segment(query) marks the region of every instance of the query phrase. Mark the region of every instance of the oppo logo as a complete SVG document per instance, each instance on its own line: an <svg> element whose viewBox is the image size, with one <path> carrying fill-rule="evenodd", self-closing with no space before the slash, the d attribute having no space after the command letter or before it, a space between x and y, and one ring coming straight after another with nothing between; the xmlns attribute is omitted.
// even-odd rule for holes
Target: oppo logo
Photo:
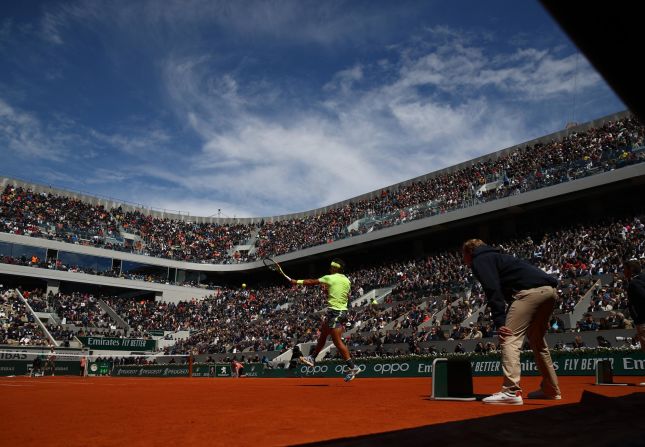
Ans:
<svg viewBox="0 0 645 447"><path fill-rule="evenodd" d="M382 374L391 374L397 372L404 372L409 370L409 363L394 363L392 364L376 364L374 367L374 372Z"/></svg>
<svg viewBox="0 0 645 447"><path fill-rule="evenodd" d="M326 365L317 365L313 367L307 366L303 366L301 369L301 373L308 374L326 373L328 370L328 366Z"/></svg>

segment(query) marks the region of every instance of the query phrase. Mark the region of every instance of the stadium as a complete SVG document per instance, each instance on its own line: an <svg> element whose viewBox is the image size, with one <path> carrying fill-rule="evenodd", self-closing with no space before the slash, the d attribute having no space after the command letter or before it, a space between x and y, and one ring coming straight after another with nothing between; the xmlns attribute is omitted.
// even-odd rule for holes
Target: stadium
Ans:
<svg viewBox="0 0 645 447"><path fill-rule="evenodd" d="M637 410L644 400L645 355L636 337L624 263L645 261L645 127L633 112L625 111L589 121L398 183L319 208L296 213L250 217L198 216L168 211L8 176L0 176L0 387L7 409L0 425L4 445L158 445L172 443L298 445L358 445L499 444L499 432L510 442L532 445L546 442L639 445L645 442ZM557 294L545 337L563 393L555 400L528 400L527 393L541 387L541 372L528 340L522 345L521 362L524 406L482 405L482 398L498 391L503 369L501 334L485 287L463 258L463 243L473 237L531 264L557 281ZM355 367L330 338L320 344L321 322L329 319L326 290L303 278L319 278L338 267L351 282L341 333ZM622 429L608 432L607 427L618 422Z"/></svg>

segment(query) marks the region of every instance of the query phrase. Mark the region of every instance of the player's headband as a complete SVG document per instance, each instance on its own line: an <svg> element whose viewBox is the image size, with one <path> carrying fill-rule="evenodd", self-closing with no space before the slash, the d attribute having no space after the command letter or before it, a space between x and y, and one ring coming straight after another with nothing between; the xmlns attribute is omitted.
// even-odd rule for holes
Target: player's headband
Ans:
<svg viewBox="0 0 645 447"><path fill-rule="evenodd" d="M335 262L331 262L331 265L332 267L341 268L341 265Z"/></svg>

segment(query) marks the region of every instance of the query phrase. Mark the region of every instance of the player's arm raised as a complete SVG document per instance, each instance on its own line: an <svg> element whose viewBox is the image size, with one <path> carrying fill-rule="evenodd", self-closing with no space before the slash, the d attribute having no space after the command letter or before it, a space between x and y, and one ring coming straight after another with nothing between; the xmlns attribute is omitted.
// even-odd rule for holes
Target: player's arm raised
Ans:
<svg viewBox="0 0 645 447"><path fill-rule="evenodd" d="M317 279L303 279L299 280L291 279L291 284L296 285L310 286L311 285L318 285L322 283Z"/></svg>

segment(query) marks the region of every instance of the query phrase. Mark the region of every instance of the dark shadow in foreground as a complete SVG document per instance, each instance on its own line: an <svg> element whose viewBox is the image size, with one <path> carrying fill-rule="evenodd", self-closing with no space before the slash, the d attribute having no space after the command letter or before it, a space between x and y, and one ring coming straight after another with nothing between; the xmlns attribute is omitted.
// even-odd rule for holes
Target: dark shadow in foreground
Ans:
<svg viewBox="0 0 645 447"><path fill-rule="evenodd" d="M635 393L623 397L611 398L585 391L580 403L554 406L537 410L525 411L456 422L452 422L378 434L306 444L308 446L420 446L437 445L446 446L471 445L479 447L508 445L525 446L610 446L633 447L645 445L645 432L642 422L643 409L645 409L645 393Z"/></svg>

